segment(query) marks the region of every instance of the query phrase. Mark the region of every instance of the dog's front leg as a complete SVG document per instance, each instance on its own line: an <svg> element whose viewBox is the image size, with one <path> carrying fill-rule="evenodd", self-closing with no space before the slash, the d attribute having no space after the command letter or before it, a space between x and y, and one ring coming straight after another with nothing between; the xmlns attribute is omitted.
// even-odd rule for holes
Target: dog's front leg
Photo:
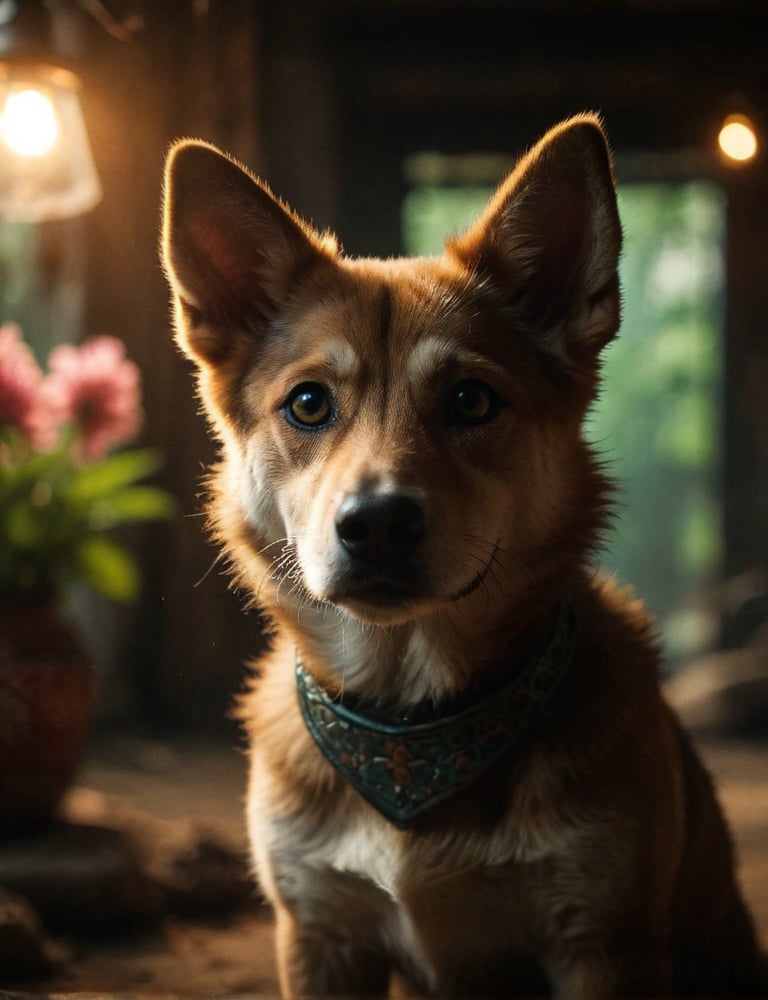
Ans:
<svg viewBox="0 0 768 1000"><path fill-rule="evenodd" d="M285 908L279 908L276 915L276 937L278 969L282 997L286 1000L295 1000L306 997L331 997L335 996L356 997L385 997L388 991L390 968L386 958L372 950L357 946L325 929L303 927L292 913Z"/></svg>

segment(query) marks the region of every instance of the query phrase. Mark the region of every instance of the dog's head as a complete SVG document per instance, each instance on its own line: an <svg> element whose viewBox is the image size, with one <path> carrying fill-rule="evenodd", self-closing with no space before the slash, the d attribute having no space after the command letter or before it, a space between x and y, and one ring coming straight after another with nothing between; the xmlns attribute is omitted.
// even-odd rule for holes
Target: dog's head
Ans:
<svg viewBox="0 0 768 1000"><path fill-rule="evenodd" d="M609 155L598 119L585 114L552 129L503 182L476 225L448 242L442 258L408 260L348 260L332 237L314 232L243 168L206 143L181 142L172 150L167 167L163 255L174 296L178 342L198 366L201 394L226 456L216 487L219 529L253 590L284 603L333 605L368 623L392 625L472 600L474 607L510 604L583 557L600 526L603 487L581 435L581 422L596 389L599 353L620 323L617 266L621 237Z"/></svg>

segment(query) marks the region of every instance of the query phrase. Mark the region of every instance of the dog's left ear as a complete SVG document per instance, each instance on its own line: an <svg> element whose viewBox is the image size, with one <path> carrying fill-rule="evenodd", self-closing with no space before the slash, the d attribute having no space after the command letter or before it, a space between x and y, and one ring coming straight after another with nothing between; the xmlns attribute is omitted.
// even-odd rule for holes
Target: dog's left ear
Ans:
<svg viewBox="0 0 768 1000"><path fill-rule="evenodd" d="M610 155L599 117L586 113L554 127L521 161L499 188L482 216L467 232L447 243L447 252L474 273L487 278L514 320L537 337L544 346L560 355L598 350L613 337L619 325L620 297L617 272L621 234Z"/></svg>

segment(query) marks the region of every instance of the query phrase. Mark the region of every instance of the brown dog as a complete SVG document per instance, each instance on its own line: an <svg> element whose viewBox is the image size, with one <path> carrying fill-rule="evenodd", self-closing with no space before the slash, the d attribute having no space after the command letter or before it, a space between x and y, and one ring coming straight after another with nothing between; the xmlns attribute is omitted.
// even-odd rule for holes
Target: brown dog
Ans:
<svg viewBox="0 0 768 1000"><path fill-rule="evenodd" d="M617 266L621 237L609 156L599 120L586 114L557 126L517 165L471 230L449 241L441 259L351 260L282 205L245 170L209 145L183 141L172 150L167 167L164 260L174 297L179 344L198 365L200 392L223 451L212 481L211 521L237 577L273 622L272 647L244 708L253 748L248 813L257 874L276 911L279 966L283 996L386 993L393 969L418 992L471 995L546 992L571 1000L676 993L758 993L759 961L751 922L735 883L730 841L708 777L659 692L652 628L638 603L596 578L587 561L605 523L609 486L583 437L582 423L598 384L599 354L619 325Z"/></svg>

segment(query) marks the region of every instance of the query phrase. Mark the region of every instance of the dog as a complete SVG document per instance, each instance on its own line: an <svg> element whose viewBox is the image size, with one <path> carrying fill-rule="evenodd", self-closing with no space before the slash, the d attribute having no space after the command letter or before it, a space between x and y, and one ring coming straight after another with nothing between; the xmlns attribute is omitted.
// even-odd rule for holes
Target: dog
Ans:
<svg viewBox="0 0 768 1000"><path fill-rule="evenodd" d="M332 234L317 232L236 161L204 142L181 140L169 153L165 180L162 255L172 294L178 343L196 365L200 396L222 451L210 483L210 521L235 577L272 623L270 645L241 708L251 745L247 819L257 877L275 910L279 978L283 997L387 995L391 979L416 995L552 995L570 1000L697 994L757 995L764 983L754 928L736 883L731 842L709 777L660 692L654 627L637 599L595 572L590 560L609 518L611 483L583 433L583 421L599 385L600 355L620 326L618 263L622 239L610 153L599 116L584 113L551 129L517 164L474 224L434 259L349 259Z"/></svg>

